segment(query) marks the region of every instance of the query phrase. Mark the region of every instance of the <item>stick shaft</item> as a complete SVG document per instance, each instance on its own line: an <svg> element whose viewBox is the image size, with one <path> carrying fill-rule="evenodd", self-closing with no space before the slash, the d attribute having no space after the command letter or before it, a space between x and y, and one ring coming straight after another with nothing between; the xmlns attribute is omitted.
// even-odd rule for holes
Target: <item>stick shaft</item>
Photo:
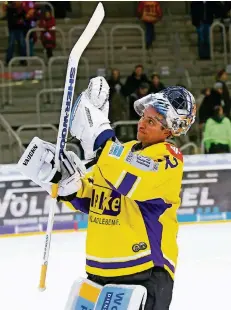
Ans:
<svg viewBox="0 0 231 310"><path fill-rule="evenodd" d="M91 40L95 33L99 27L104 17L104 12L103 5L99 3L88 24L81 36L77 42L74 46L70 54L68 62L65 84L60 118L59 129L57 139L56 149L55 156L55 164L56 168L60 171L60 156L63 150L65 149L69 126L70 118L70 113L73 100L76 78L79 60L83 52ZM41 268L40 276L39 289L44 292L45 288L46 278L51 239L51 235L53 227L55 209L56 203L56 199L58 195L58 184L52 184L52 196L53 200L49 212L47 227L45 238L45 242L43 256L43 260Z"/></svg>

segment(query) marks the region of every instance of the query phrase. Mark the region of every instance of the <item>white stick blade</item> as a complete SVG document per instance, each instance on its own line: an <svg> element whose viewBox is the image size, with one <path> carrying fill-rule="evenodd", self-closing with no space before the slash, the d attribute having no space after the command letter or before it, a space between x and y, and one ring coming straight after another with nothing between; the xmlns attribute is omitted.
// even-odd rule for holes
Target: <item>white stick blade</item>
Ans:
<svg viewBox="0 0 231 310"><path fill-rule="evenodd" d="M72 50L70 55L71 57L73 56L75 57L82 54L86 47L89 43L95 34L103 20L105 13L104 8L101 2L97 5L97 6L88 24L78 40L77 44L75 44Z"/></svg>

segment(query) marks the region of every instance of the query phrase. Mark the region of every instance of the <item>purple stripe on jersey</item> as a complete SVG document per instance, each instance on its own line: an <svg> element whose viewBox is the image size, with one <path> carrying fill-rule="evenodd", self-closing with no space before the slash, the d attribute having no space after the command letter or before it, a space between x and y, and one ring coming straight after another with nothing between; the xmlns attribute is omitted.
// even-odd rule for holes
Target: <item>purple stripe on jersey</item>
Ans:
<svg viewBox="0 0 231 310"><path fill-rule="evenodd" d="M128 172L127 172L124 178L121 183L117 189L118 192L123 195L126 196L131 189L137 179L137 176L134 175Z"/></svg>
<svg viewBox="0 0 231 310"><path fill-rule="evenodd" d="M69 202L73 205L73 206L75 209L87 214L89 213L90 204L90 200L92 199L85 197L86 198L81 198L75 197L74 199Z"/></svg>
<svg viewBox="0 0 231 310"><path fill-rule="evenodd" d="M152 260L151 255L150 255L134 260L122 262L99 262L91 260L86 259L86 264L90 267L92 267L104 269L115 269L131 267L143 264L148 262Z"/></svg>
<svg viewBox="0 0 231 310"><path fill-rule="evenodd" d="M164 267L165 263L174 273L175 269L170 263L170 262L163 257L163 254L161 249L162 233L163 228L161 223L159 222L159 218L166 210L173 205L165 203L162 199L158 198L159 199L154 199L143 202L135 201L138 205L142 214L145 225L149 240L151 248L151 256L155 266Z"/></svg>
<svg viewBox="0 0 231 310"><path fill-rule="evenodd" d="M170 270L174 273L175 272L175 268L168 260L164 258L164 264L169 267Z"/></svg>

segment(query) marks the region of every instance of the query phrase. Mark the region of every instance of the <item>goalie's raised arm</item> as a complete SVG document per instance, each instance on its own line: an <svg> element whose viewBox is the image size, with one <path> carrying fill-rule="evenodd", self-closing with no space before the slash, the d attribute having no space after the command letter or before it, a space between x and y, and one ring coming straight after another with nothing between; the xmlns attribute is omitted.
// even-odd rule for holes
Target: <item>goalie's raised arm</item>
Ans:
<svg viewBox="0 0 231 310"><path fill-rule="evenodd" d="M109 94L109 87L104 77L98 77L91 79L87 89L80 94L75 103L72 110L70 122L70 131L71 135L79 140L84 151L85 159L88 160L93 159L96 155L96 151L105 144L107 140L115 138L115 134L111 127L110 122L108 118L109 104L108 100Z"/></svg>

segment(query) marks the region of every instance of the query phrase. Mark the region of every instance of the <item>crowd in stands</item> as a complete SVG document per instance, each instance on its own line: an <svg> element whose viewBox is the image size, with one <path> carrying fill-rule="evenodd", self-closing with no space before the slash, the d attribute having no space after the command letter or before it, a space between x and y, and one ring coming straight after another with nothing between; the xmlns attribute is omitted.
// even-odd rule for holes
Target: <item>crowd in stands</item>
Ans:
<svg viewBox="0 0 231 310"><path fill-rule="evenodd" d="M205 153L225 153L231 151L231 125L230 121L231 117L231 101L228 87L227 85L228 75L225 69L221 69L217 74L215 78L215 82L212 88L203 89L199 98L196 98L197 108L197 120L190 130L189 135L178 139L178 147L190 141L199 144L202 138L204 141L204 149ZM135 112L133 107L134 101L145 96L150 93L156 93L164 89L165 85L161 81L159 74L155 72L149 77L144 73L144 67L140 64L135 67L131 75L127 77L126 81L122 84L120 77L120 71L114 68L108 81L111 91L109 100L110 102L110 109L109 118L111 122L132 120L137 121L139 118ZM131 135L126 138L135 138L135 127L133 131L131 128L129 133L125 131L125 135Z"/></svg>
<svg viewBox="0 0 231 310"><path fill-rule="evenodd" d="M44 48L46 51L47 58L53 57L53 49L55 48L56 44L55 24L56 24L54 17L49 6L37 6L34 1L13 1L11 2L5 2L4 5L5 18L7 22L8 29L9 35L8 46L7 50L6 55L5 65L7 66L14 55L15 49L15 43L19 44L18 45L18 56L34 56L34 46L38 39L38 35ZM27 55L26 46L26 36L28 31L36 27L45 29L38 34L36 32L32 32L29 37L29 55ZM22 65L26 64L26 60L22 60L21 63Z"/></svg>
<svg viewBox="0 0 231 310"><path fill-rule="evenodd" d="M202 91L203 99L201 105L198 99L197 106L198 114L197 121L192 128L188 137L183 137L178 141L179 146L191 141L198 143L203 139L206 153L223 153L231 151L231 125L230 121L231 113L231 104L229 91L226 83L228 76L225 70L222 70L217 73L214 86L206 89ZM137 65L132 74L128 76L124 84L120 81L120 72L116 69L112 70L111 76L108 81L111 90L110 101L110 118L111 122L122 120L139 120L133 108L134 101L150 93L155 93L165 88L165 86L160 80L159 74L155 72L148 78L145 73L142 65ZM191 1L191 9L192 23L196 28L198 39L198 50L199 60L210 60L210 39L209 35L210 27L216 17L226 25L228 20L228 26L231 22L230 15L231 6L229 2L212 1ZM159 1L139 1L137 9L137 15L143 24L145 30L146 50L152 49L156 37L155 30L155 24L162 19L163 13ZM130 133L135 135L135 129Z"/></svg>
<svg viewBox="0 0 231 310"><path fill-rule="evenodd" d="M201 98L197 98L197 108L198 114L196 123L192 128L187 138L182 137L178 146L191 141L198 143L199 140L204 139L205 153L219 153L231 151L231 125L230 121L231 113L231 104L229 91L227 85L228 74L224 69L217 73L213 87L204 89L201 94ZM18 51L20 56L27 56L25 37L30 29L37 27L45 29L38 33L32 32L29 38L29 56L34 56L34 46L39 38L44 48L48 59L53 56L53 51L56 45L55 27L56 21L49 6L37 6L35 1L13 1L4 3L5 18L7 22L9 34L9 41L6 56L6 66L14 56L15 41L18 43ZM165 85L161 81L160 76L157 72L153 72L150 76L146 76L142 64L135 65L134 71L126 79L122 81L120 75L120 71L116 68L111 71L111 76L107 79L110 87L110 98L109 96L110 107L109 118L112 123L130 120L136 121L140 118L135 112L133 107L134 101L143 97L150 93L156 93L164 89ZM230 5L219 2L209 2L195 1L191 3L192 24L196 27L198 35L198 51L200 59L210 59L209 29L215 17L219 17L225 19L230 9ZM147 50L151 49L155 40L155 24L161 20L163 14L160 5L159 1L139 1L137 9L137 15L144 27L145 31L146 46ZM131 129L130 136L126 130L124 134L128 140L134 137L136 130ZM22 60L21 65L27 64L25 60ZM61 12L57 11L57 15Z"/></svg>
<svg viewBox="0 0 231 310"><path fill-rule="evenodd" d="M212 88L207 88L202 91L203 95L203 99L202 102L198 102L198 117L199 127L202 133L202 136L205 142L205 151L208 153L225 153L231 151L231 125L230 121L231 117L231 103L229 90L227 85L228 75L224 68L217 73L214 84Z"/></svg>
<svg viewBox="0 0 231 310"><path fill-rule="evenodd" d="M134 101L143 97L150 93L156 93L166 87L162 84L160 80L160 76L154 72L149 79L144 72L143 65L139 64L135 66L134 70L131 75L127 77L125 83L122 83L120 79L120 72L117 68L112 70L110 78L108 79L108 83L110 87L110 96L111 112L110 119L112 123L119 120L124 120L128 119L133 120L138 120L138 115L134 112L133 105ZM118 106L118 101L122 98L122 100L126 102L126 107L121 109L117 108ZM115 95L119 94L119 97L115 96ZM114 99L117 98L117 100Z"/></svg>

